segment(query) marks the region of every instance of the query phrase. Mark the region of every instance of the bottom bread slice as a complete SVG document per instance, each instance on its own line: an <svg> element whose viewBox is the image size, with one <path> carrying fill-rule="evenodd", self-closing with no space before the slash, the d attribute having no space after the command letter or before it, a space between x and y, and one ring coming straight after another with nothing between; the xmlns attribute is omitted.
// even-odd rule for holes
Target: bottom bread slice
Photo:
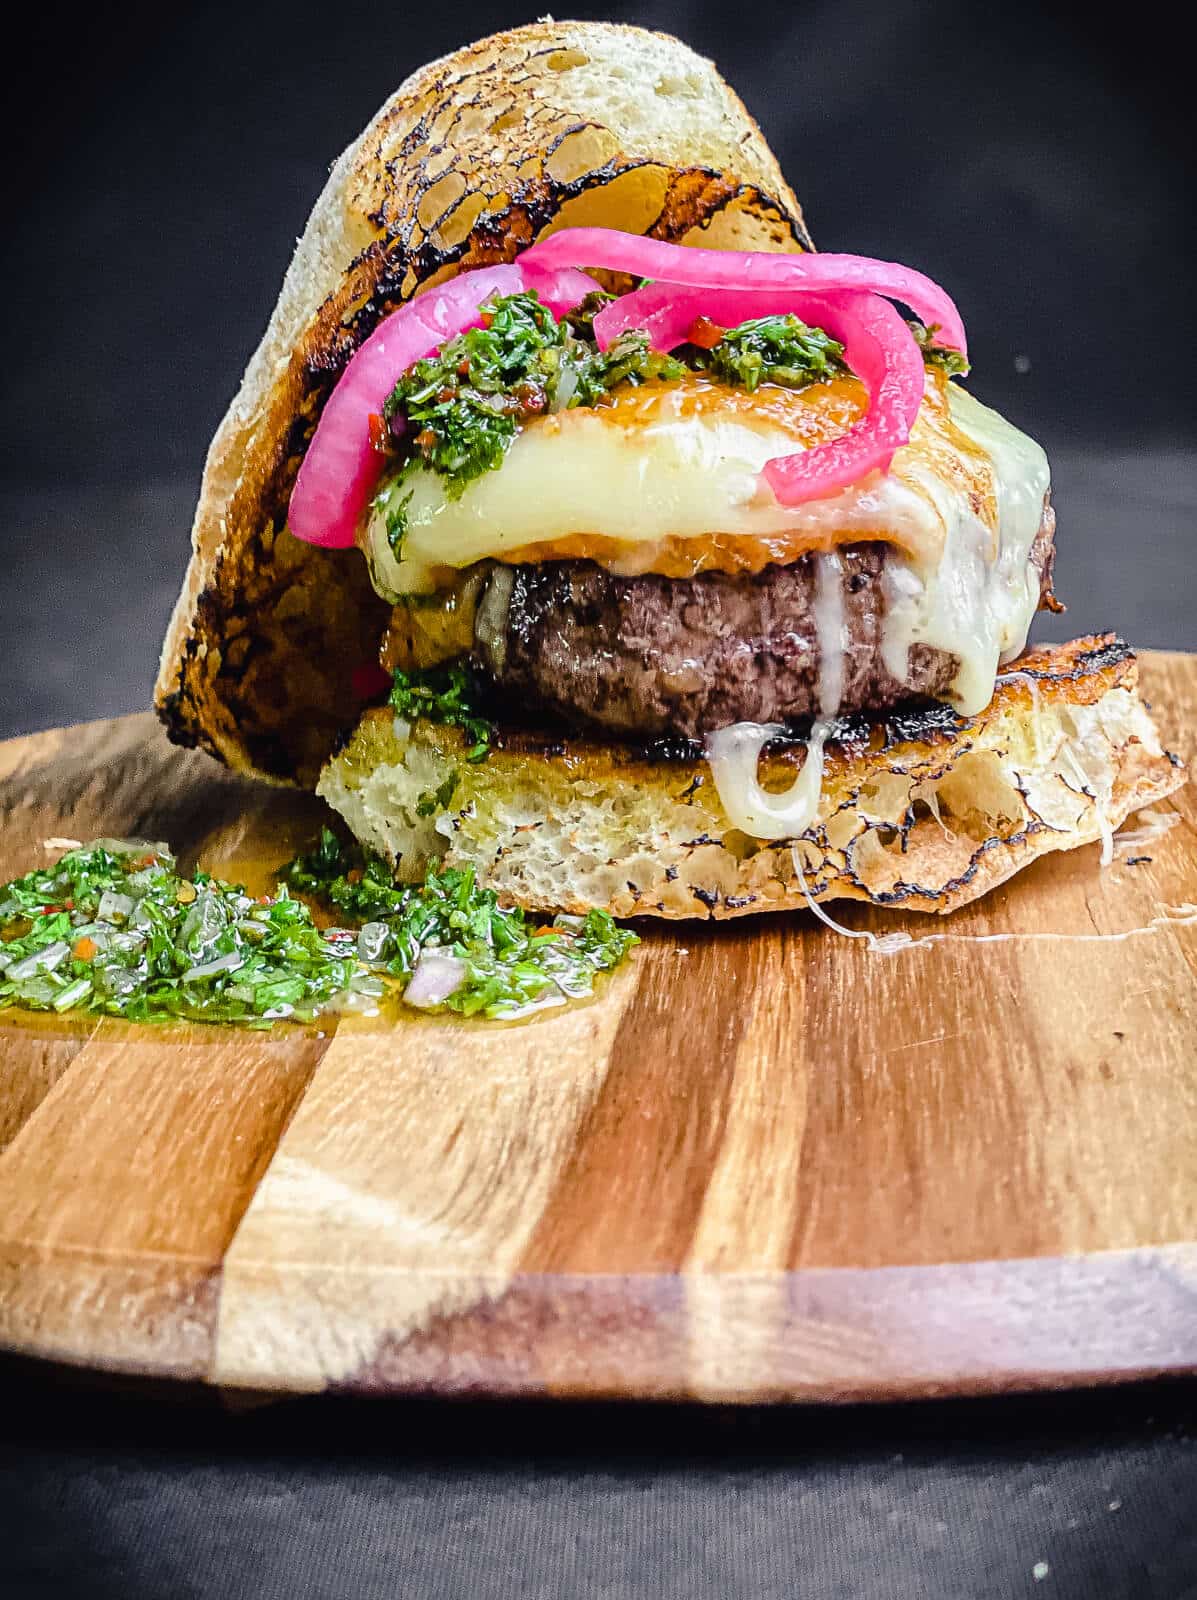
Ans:
<svg viewBox="0 0 1197 1600"><path fill-rule="evenodd" d="M1133 810L1167 796L1186 780L1181 760L1165 751L1138 691L1136 657L1122 641L1109 634L1033 651L1003 673L988 709L971 719L938 705L843 723L830 743L817 819L798 840L758 841L730 826L704 759L693 747L676 756L620 745L505 732L482 762L470 763L460 730L427 722L401 723L384 707L367 712L345 748L326 765L317 788L365 846L388 858L400 879L421 878L430 863L474 868L479 882L528 910L583 912L596 906L619 916L726 918L840 898L946 913L988 891L1040 855L1108 838ZM769 789L787 788L806 755L799 745L762 759L759 780Z"/></svg>

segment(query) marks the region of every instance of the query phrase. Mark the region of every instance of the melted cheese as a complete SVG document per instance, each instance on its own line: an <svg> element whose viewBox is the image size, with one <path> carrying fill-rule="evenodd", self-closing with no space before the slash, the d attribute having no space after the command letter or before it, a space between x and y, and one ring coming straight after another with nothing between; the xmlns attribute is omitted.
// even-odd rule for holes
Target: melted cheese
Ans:
<svg viewBox="0 0 1197 1600"><path fill-rule="evenodd" d="M991 701L998 666L1021 653L1040 597L1040 576L1029 560L1051 478L1043 448L954 383L949 390L954 425L987 456L997 509L996 550L988 519L970 499L915 462L909 468L938 507L945 531L941 558L930 569L915 563L890 563L886 570L887 606L882 645L883 660L892 675L904 681L909 648L919 642L955 655L961 665L947 697L962 715L976 715Z"/></svg>
<svg viewBox="0 0 1197 1600"><path fill-rule="evenodd" d="M752 394L691 374L681 382L620 389L611 404L534 419L514 440L501 467L472 481L456 500L446 494L444 479L427 470L412 471L380 495L365 534L375 585L388 598L436 588L443 568L463 568L488 557L510 563L584 556L621 573L659 571L674 577L709 568L758 570L769 562L790 563L803 554L862 539L886 539L928 572L941 560L948 531L942 497L968 500L993 538L1000 513L987 455L953 423L943 376L932 373L912 436L885 477L876 472L837 494L795 506L780 505L759 475L766 462L840 436L863 414L866 396L858 380L846 378L793 391L768 385ZM395 559L385 527L391 493L406 500L402 561Z"/></svg>
<svg viewBox="0 0 1197 1600"><path fill-rule="evenodd" d="M964 716L979 713L991 700L999 666L1021 653L1039 600L1040 578L1028 558L1040 523L1050 476L1042 448L954 384L949 392L953 423L988 457L997 511L996 537L974 501L916 462L907 466L939 508L945 530L941 559L927 570L908 560L886 565L887 606L882 639L882 659L893 677L906 681L910 649L919 642L955 655L960 665L947 697ZM757 766L762 749L779 730L773 725L738 724L707 738L708 758L719 797L733 825L754 837L772 840L799 837L814 821L818 808L825 746L839 701L846 642L832 620L822 557L814 610L820 653L820 716L811 731L804 767L792 788L783 796L767 794L758 783Z"/></svg>
<svg viewBox="0 0 1197 1600"><path fill-rule="evenodd" d="M786 732L783 725L738 723L707 736L706 753L720 800L734 827L755 838L790 838L802 834L815 819L821 794L825 746L842 701L847 649L849 642L843 597L844 570L838 551L818 556L813 612L819 652L818 717L812 729L802 769L789 789L779 794L763 790L758 779L759 758L768 741Z"/></svg>

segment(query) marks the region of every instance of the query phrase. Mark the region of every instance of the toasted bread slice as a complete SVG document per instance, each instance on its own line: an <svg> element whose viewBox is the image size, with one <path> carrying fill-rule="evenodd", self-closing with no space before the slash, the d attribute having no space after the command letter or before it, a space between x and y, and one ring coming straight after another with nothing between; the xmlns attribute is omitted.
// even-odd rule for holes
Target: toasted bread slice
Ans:
<svg viewBox="0 0 1197 1600"><path fill-rule="evenodd" d="M597 906L619 916L726 917L804 906L808 899L846 898L945 913L985 893L1042 854L1106 838L1134 810L1162 798L1186 781L1182 763L1164 750L1137 691L1137 663L1127 646L1110 634L1031 652L1001 678L990 706L976 718L960 719L945 705L841 723L830 746L817 820L799 842L762 843L730 828L702 756L691 749L670 760L628 747L507 735L482 763L469 763L460 731L423 722L408 727L382 708L368 712L346 748L324 770L317 791L343 816L360 841L388 858L402 878L420 878L429 862L473 867L480 882L527 909L582 912ZM801 745L764 760L765 787L788 786L805 755Z"/></svg>
<svg viewBox="0 0 1197 1600"><path fill-rule="evenodd" d="M155 702L174 740L203 747L232 766L270 779L311 785L337 738L359 716L352 671L375 657L387 616L358 551L322 551L298 542L284 528L297 468L327 396L349 357L384 315L425 287L461 269L508 259L546 231L566 225L603 224L675 241L778 251L811 248L796 200L750 115L710 63L667 35L611 24L545 21L494 36L421 69L405 82L333 168L286 275L276 310L208 453L193 530L193 556L163 649Z"/></svg>

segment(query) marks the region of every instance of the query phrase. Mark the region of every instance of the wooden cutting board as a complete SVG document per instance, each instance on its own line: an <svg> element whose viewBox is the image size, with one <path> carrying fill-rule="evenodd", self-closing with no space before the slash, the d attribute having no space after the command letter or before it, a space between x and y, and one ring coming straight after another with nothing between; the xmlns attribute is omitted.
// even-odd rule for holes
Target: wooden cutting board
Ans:
<svg viewBox="0 0 1197 1600"><path fill-rule="evenodd" d="M1190 786L1103 872L1096 847L1043 860L1002 890L945 922L849 910L846 921L936 939L896 955L878 956L802 916L656 930L595 1002L517 1026L347 1020L322 1031L159 1030L0 1016L0 1345L70 1362L273 1391L326 1389L762 1399L876 1397L1093 1382L1197 1367L1197 805ZM51 836L136 835L167 839L212 870L257 884L310 838L321 812L314 800L239 782L203 757L171 748L148 715L52 732L0 745L0 874L26 870ZM1197 749L1197 657L1147 657L1143 678L1172 746Z"/></svg>

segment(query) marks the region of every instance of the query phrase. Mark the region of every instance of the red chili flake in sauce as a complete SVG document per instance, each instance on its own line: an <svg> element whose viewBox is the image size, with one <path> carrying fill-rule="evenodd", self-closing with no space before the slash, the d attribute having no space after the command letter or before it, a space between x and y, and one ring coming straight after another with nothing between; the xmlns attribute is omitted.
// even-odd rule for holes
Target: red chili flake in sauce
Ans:
<svg viewBox="0 0 1197 1600"><path fill-rule="evenodd" d="M711 349L721 341L725 332L724 328L705 316L699 316L693 322L688 333L688 342L700 348Z"/></svg>
<svg viewBox="0 0 1197 1600"><path fill-rule="evenodd" d="M388 452L392 438L391 431L383 417L377 413L370 413L369 418L369 437L371 446L376 452L384 454Z"/></svg>
<svg viewBox="0 0 1197 1600"><path fill-rule="evenodd" d="M531 380L523 380L515 386L513 394L521 411L525 414L538 413L545 409L547 397L544 388Z"/></svg>

